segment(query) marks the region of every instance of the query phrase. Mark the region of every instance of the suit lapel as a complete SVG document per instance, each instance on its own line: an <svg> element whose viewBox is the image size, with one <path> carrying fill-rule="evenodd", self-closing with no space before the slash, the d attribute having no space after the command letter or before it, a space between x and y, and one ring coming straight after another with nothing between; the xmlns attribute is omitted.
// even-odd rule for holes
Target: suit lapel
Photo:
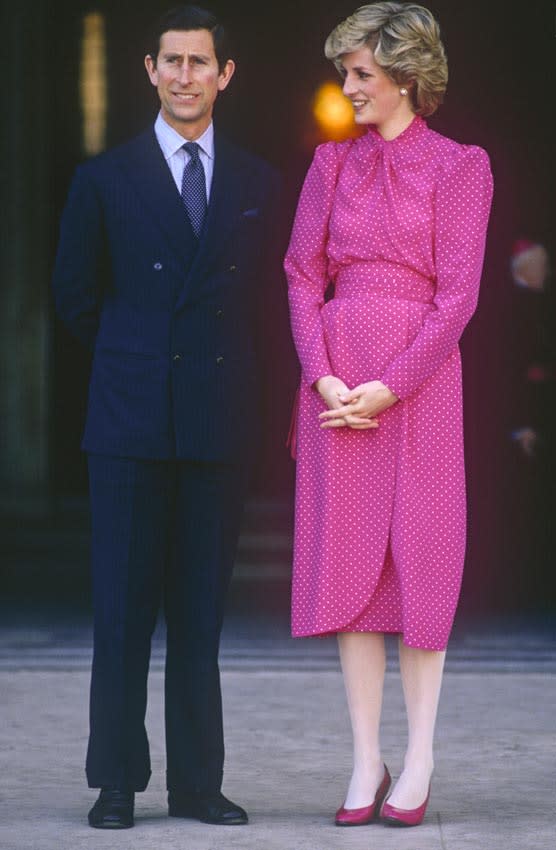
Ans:
<svg viewBox="0 0 556 850"><path fill-rule="evenodd" d="M198 257L201 261L207 252L214 253L237 224L245 191L247 175L239 169L233 155L233 150L228 143L215 133L215 158L213 178L207 215L206 224L201 235Z"/></svg>
<svg viewBox="0 0 556 850"><path fill-rule="evenodd" d="M166 236L170 245L184 262L187 269L191 262L191 258L196 246L196 239L170 171L154 134L154 130L149 129L126 147L125 155L122 159L122 167L138 191L151 215Z"/></svg>
<svg viewBox="0 0 556 850"><path fill-rule="evenodd" d="M182 306L187 296L200 285L209 259L212 260L221 250L229 238L239 221L248 182L248 174L239 166L233 147L217 133L215 133L215 157L212 184L206 219L200 238L198 248L188 274L186 284L178 301L177 307Z"/></svg>
<svg viewBox="0 0 556 850"><path fill-rule="evenodd" d="M149 129L125 147L121 160L121 167L143 200L152 217L166 237L170 246L184 263L184 269L187 273L185 283L178 297L176 308L180 308L191 293L201 285L210 260L221 251L240 221L249 183L249 173L231 144L215 132L215 159L211 190L205 223L199 241L195 236L170 171L159 146L153 129Z"/></svg>

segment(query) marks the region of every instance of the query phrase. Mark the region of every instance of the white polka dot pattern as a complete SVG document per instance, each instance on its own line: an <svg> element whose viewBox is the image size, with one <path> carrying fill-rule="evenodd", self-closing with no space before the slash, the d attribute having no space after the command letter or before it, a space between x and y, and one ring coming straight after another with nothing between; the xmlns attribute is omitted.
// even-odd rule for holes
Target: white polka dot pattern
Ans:
<svg viewBox="0 0 556 850"><path fill-rule="evenodd" d="M373 127L360 139L319 146L302 190L285 266L288 277L292 327L303 374L297 424L297 469L292 621L294 637L345 631L400 632L407 645L431 649L446 648L458 599L465 548L465 484L463 458L461 368L458 341L476 306L492 190L488 157L481 148L460 145L430 130L418 116L398 138L386 142ZM378 431L320 430L317 416L326 406L311 385L324 374L335 374L350 386L380 378L403 400L382 414ZM334 298L325 304L323 295L330 281L335 282Z"/></svg>
<svg viewBox="0 0 556 850"><path fill-rule="evenodd" d="M188 142L181 146L190 157L184 168L182 177L181 196L194 232L197 238L202 230L207 208L206 179L203 165L199 155L199 145L194 142Z"/></svg>

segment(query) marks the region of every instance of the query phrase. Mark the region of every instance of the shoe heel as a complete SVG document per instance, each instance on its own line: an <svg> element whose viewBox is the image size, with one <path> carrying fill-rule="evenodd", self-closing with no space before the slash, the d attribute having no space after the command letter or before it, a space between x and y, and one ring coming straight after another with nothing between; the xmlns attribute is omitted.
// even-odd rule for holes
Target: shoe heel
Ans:
<svg viewBox="0 0 556 850"><path fill-rule="evenodd" d="M368 806L355 809L347 809L342 806L336 813L335 818L335 825L343 827L366 825L377 820L383 800L386 796L391 785L391 777L386 765L384 765L384 775L379 787L375 795L374 801Z"/></svg>

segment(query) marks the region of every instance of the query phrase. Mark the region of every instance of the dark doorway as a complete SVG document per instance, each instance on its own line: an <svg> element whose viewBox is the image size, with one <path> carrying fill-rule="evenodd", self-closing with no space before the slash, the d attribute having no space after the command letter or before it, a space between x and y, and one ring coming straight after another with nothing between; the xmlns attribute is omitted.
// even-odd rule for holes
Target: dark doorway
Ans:
<svg viewBox="0 0 556 850"><path fill-rule="evenodd" d="M468 583L478 589L473 597L486 607L500 603L501 551L513 532L507 527L511 497L508 463L511 416L509 402L515 376L508 367L507 353L512 347L512 301L508 266L512 242L524 234L543 242L552 250L548 225L553 157L549 148L547 91L554 51L554 6L547 2L534 2L518 15L504 2L426 3L441 21L450 64L450 83L446 102L430 126L462 142L483 145L491 156L496 188L480 309L464 338L467 455L471 518ZM209 4L230 26L239 66L233 84L217 108L217 119L231 137L275 163L284 172L291 196L291 209L317 138L310 105L318 85L336 73L322 55L322 45L331 28L359 4L318 0L264 4L239 0L234 4L216 2ZM106 17L108 88L107 145L117 144L153 122L158 104L142 67L150 21L171 4L154 0L148 3L53 0L50 35L56 71L53 99L54 155L53 222L58 218L73 168L84 157L81 149L78 71L83 14L95 9ZM85 464L78 448L86 401L88 358L54 319L54 360L52 394L53 479L56 491L82 493L86 487ZM267 487L282 498L291 499L294 472L283 447L296 370L290 358L285 365L283 381L276 389L280 412L266 438L266 465L276 473L264 475ZM505 593L507 604L516 604L520 577Z"/></svg>

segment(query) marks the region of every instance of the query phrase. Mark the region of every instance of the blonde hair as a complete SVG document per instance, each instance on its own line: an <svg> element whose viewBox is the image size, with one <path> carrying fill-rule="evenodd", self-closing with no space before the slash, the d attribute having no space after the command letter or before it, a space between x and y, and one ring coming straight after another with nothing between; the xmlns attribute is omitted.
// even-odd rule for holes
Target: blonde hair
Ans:
<svg viewBox="0 0 556 850"><path fill-rule="evenodd" d="M429 10L415 3L389 2L377 2L359 8L332 31L325 43L325 55L340 69L342 56L366 46L370 48L376 62L396 84L408 88L415 113L424 116L431 115L443 100L448 78L448 69L445 51L440 36L439 25Z"/></svg>

